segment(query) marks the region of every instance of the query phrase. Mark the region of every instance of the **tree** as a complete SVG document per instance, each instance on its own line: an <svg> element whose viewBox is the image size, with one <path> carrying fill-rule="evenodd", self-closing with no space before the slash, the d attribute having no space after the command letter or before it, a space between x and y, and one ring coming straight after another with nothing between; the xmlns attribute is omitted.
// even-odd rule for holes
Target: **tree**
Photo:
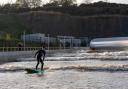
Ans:
<svg viewBox="0 0 128 89"><path fill-rule="evenodd" d="M16 4L20 6L21 7L23 7L28 8L29 6L28 0L16 0Z"/></svg>
<svg viewBox="0 0 128 89"><path fill-rule="evenodd" d="M94 0L83 0L84 3L89 4Z"/></svg>
<svg viewBox="0 0 128 89"><path fill-rule="evenodd" d="M104 0L104 2L108 2L108 0Z"/></svg>
<svg viewBox="0 0 128 89"><path fill-rule="evenodd" d="M16 0L16 4L17 4L21 7L25 7L26 8L30 7L32 8L35 7L33 8L38 7L41 5L42 1L43 0Z"/></svg>
<svg viewBox="0 0 128 89"><path fill-rule="evenodd" d="M59 5L57 6L69 6L73 5L76 1L77 0L50 0L50 3L55 3Z"/></svg>
<svg viewBox="0 0 128 89"><path fill-rule="evenodd" d="M28 0L30 1L29 4L30 2L30 7L40 7L40 6L42 2L42 0Z"/></svg>
<svg viewBox="0 0 128 89"><path fill-rule="evenodd" d="M6 38L4 39L8 40L11 40L11 34L7 33L6 34Z"/></svg>
<svg viewBox="0 0 128 89"><path fill-rule="evenodd" d="M46 4L42 6L44 7L55 7L59 6L58 2L52 2L48 3L46 3Z"/></svg>

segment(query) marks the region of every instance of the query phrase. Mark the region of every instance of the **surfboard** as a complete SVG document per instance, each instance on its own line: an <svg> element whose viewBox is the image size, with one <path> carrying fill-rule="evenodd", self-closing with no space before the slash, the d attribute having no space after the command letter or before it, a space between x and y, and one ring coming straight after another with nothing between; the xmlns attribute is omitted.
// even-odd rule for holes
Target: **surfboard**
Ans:
<svg viewBox="0 0 128 89"><path fill-rule="evenodd" d="M44 67L44 69L43 70L39 69L35 70L37 69L34 69L28 68L24 70L27 71L27 73L42 73L46 70L50 68L48 67Z"/></svg>

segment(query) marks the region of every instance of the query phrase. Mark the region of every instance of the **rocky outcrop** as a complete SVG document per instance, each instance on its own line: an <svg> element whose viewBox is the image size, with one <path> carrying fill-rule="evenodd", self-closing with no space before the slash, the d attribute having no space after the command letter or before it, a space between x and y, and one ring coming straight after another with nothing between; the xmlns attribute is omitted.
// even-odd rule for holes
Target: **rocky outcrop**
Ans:
<svg viewBox="0 0 128 89"><path fill-rule="evenodd" d="M94 37L103 37L120 36L127 36L128 32L127 30L128 28L128 16L114 15L110 15L86 16L72 16L65 14L52 12L36 11L37 12L22 13L17 15L18 17L29 30L35 33L40 32L47 34L49 34L53 36L60 35L71 35L81 37L85 37L85 36L93 38Z"/></svg>

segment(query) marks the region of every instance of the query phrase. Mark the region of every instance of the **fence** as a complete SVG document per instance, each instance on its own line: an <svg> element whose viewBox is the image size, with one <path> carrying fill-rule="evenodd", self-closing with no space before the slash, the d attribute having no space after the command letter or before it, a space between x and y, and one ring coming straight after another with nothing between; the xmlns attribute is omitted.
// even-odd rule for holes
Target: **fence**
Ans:
<svg viewBox="0 0 128 89"><path fill-rule="evenodd" d="M33 51L41 49L43 47L0 47L0 52L4 52L15 51ZM51 50L64 49L63 47L48 47L50 48L46 47L46 50ZM68 47L64 48L67 49L71 49Z"/></svg>

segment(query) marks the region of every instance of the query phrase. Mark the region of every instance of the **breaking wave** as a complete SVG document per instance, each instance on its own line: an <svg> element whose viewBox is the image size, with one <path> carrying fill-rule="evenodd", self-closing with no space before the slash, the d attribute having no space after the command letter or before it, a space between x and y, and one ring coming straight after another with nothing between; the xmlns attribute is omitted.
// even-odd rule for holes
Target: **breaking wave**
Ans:
<svg viewBox="0 0 128 89"><path fill-rule="evenodd" d="M57 67L59 66L49 67L50 68L46 71L50 71L65 70L73 70L81 72L92 71L96 72L94 71L102 72L128 72L128 65L123 65L119 64L121 65L110 65L96 66L91 66L87 65L86 67L86 65L82 66L78 65L80 66L74 66L76 65L72 66L63 66L61 67L62 66ZM34 67L20 66L5 66L2 68L1 66L0 71L1 72L16 72L23 71L27 68L32 68Z"/></svg>
<svg viewBox="0 0 128 89"><path fill-rule="evenodd" d="M89 50L76 50L78 51L74 51L62 53L61 52L52 54L52 56L47 56L45 61L50 62L55 62L52 65L54 65L54 67L50 65L52 64L51 63L46 66L50 66L49 72L50 71L65 70L69 70L84 71L102 71L111 72L124 71L128 71L128 52L127 50L123 51L93 51L93 52ZM32 66L36 64L29 64L31 62L29 61L28 63L24 61L20 62L13 63L2 65L0 67L0 72L9 72L24 71L25 68L33 68ZM21 60L37 60L34 58L24 58L22 59L18 59ZM61 63L59 62L62 61ZM29 66L27 65L31 65Z"/></svg>
<svg viewBox="0 0 128 89"><path fill-rule="evenodd" d="M79 67L74 66L66 67L54 68L51 70L76 70L81 72L90 71L100 71L113 72L117 72L121 71L119 72L123 71L121 72L127 71L128 73L128 65L124 65L122 66L109 66L105 67L101 66L77 66Z"/></svg>
<svg viewBox="0 0 128 89"><path fill-rule="evenodd" d="M55 53L50 56L47 56L45 60L48 61L72 61L87 60L104 60L102 61L107 60L109 60L112 61L110 60L114 61L112 60L117 61L127 61L128 59L128 51L124 50L126 51L113 51L115 52L109 51L96 51L90 52L90 50L77 50L77 51L61 53L62 52L58 53ZM20 61L26 61L24 60L28 61L33 60L37 60L34 58L19 58L21 59L16 59Z"/></svg>

